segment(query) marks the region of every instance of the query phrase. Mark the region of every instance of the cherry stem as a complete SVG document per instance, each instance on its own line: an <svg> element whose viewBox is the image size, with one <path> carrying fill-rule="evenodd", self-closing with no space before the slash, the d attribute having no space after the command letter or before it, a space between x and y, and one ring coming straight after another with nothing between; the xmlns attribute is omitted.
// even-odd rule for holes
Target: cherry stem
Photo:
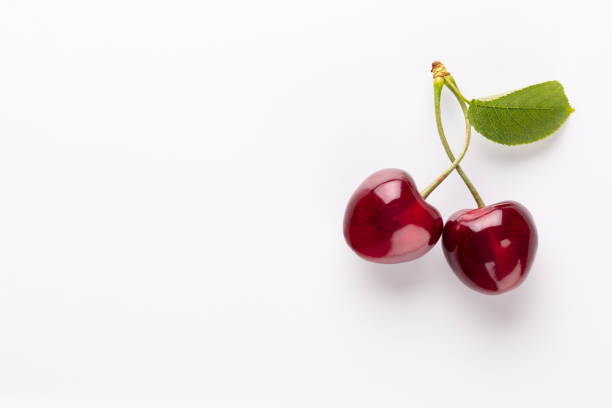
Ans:
<svg viewBox="0 0 612 408"><path fill-rule="evenodd" d="M467 110L464 111L467 125L466 130L466 135L463 149L457 158L455 158L447 142L442 126L440 112L440 94L445 82L443 77L434 78L434 89L436 117L436 122L442 143L453 164L420 193L425 200L430 194L436 188L456 169L460 171L459 164L467 152L470 143L471 133L471 126L467 120ZM474 195L475 189L471 184L461 169L460 174L463 173L462 177ZM477 202L482 202L482 200L478 201L481 198L478 196Z"/></svg>
<svg viewBox="0 0 612 408"><path fill-rule="evenodd" d="M453 78L441 62L435 61L432 65L432 69L434 80L434 96L435 114L437 129L443 146L448 156L452 163L451 167L445 172L421 193L422 197L426 198L455 168L470 191L480 209L485 205L477 190L459 164L466 152L470 142L471 132L471 125L469 121L466 103L469 104L469 100L462 95L457 86ZM446 138L443 128L440 109L440 102L442 89L446 84L457 99L463 112L466 125L466 135L465 144L463 149L459 156L455 158Z"/></svg>
<svg viewBox="0 0 612 408"><path fill-rule="evenodd" d="M469 105L470 101L462 95L458 88L454 79L451 75L447 75L449 76L444 77L445 81L445 85L449 87L454 94L456 96L460 103L463 102ZM467 116L466 119L467 121Z"/></svg>
<svg viewBox="0 0 612 408"><path fill-rule="evenodd" d="M466 104L467 99L461 94L452 75L444 76L444 82L456 97L461 107L464 117L466 125L466 132L471 132L471 125L468 116L468 110ZM457 165L457 171L470 191L479 208L485 207L485 204L480 195L471 181L461 167ZM441 131L440 136L448 156L451 161L453 160L453 154L448 145L448 143L444 143L445 139L442 127L441 120L437 119L440 117L439 100L439 95L438 97L436 119L439 124L438 129Z"/></svg>
<svg viewBox="0 0 612 408"><path fill-rule="evenodd" d="M467 99L460 93L453 77L449 74L434 78L434 97L436 122L439 135L443 146L449 158L454 164L456 160L446 138L442 124L440 108L440 102L441 92L444 85L448 87L457 99L463 112L466 125L466 135L471 134L471 125L469 121L466 103ZM485 204L475 187L461 166L457 165L456 169L474 198L479 208L485 207Z"/></svg>

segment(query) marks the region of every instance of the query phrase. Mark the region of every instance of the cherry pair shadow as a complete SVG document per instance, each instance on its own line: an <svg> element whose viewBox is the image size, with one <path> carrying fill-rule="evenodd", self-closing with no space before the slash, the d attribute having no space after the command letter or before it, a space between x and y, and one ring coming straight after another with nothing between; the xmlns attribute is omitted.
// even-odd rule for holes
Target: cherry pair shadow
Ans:
<svg viewBox="0 0 612 408"><path fill-rule="evenodd" d="M486 295L475 291L463 284L452 271L443 256L441 248L436 247L427 255L415 261L396 264L380 264L364 261L357 258L352 261L351 270L360 281L360 285L385 295L402 296L411 296L418 291L427 291L430 296L438 296L454 312L459 309L462 315L484 328L491 327L495 330L512 330L521 326L533 311L536 295L535 288L527 283L516 290L499 295Z"/></svg>
<svg viewBox="0 0 612 408"><path fill-rule="evenodd" d="M409 295L410 292L417 290L425 290L426 287L432 287L436 285L438 280L444 279L443 273L450 273L452 279L456 279L452 274L447 265L442 254L430 253L414 261L394 264L382 264L365 261L361 259L356 258L352 269L365 285L371 285L377 290L381 290L386 292Z"/></svg>

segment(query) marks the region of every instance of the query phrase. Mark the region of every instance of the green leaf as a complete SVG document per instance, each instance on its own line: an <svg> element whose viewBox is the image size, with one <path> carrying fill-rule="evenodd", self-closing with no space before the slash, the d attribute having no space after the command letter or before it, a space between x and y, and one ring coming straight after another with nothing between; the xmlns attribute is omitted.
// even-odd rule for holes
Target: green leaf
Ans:
<svg viewBox="0 0 612 408"><path fill-rule="evenodd" d="M478 132L492 141L507 145L516 145L535 142L548 136L557 130L574 110L570 105L561 84L557 81L550 81L538 84L500 95L472 100L469 107L468 116L471 123Z"/></svg>

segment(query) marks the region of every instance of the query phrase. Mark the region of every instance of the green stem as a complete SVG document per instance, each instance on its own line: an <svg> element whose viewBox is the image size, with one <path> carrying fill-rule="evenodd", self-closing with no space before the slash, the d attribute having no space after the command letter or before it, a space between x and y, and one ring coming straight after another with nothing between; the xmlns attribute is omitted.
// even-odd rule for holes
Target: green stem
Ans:
<svg viewBox="0 0 612 408"><path fill-rule="evenodd" d="M471 125L468 118L467 109L465 102L467 99L461 95L454 80L450 74L442 77L434 79L434 97L436 122L439 135L443 146L450 160L454 163L456 160L445 136L441 120L440 103L441 92L444 85L447 85L457 99L463 112L466 126L466 138L468 138L471 133ZM485 205L480 195L466 174L461 167L457 164L456 169L459 174L470 191L478 206L480 208L484 207Z"/></svg>
<svg viewBox="0 0 612 408"><path fill-rule="evenodd" d="M426 199L434 189L438 187L454 170L460 171L459 164L465 155L470 144L471 132L471 127L468 123L464 145L462 150L458 157L455 158L444 135L440 115L440 94L445 82L443 78L434 78L434 94L435 98L436 120L438 127L438 131L445 149L452 161L452 165L427 187L421 192L421 196ZM463 172L464 180L467 180L466 185L469 181ZM471 183L469 183L468 188L470 188ZM463 171L461 169L460 175Z"/></svg>
<svg viewBox="0 0 612 408"><path fill-rule="evenodd" d="M460 103L463 102L469 104L470 104L470 101L462 95L458 88L454 79L451 75L447 75L449 76L444 77L445 81L445 83L458 99Z"/></svg>

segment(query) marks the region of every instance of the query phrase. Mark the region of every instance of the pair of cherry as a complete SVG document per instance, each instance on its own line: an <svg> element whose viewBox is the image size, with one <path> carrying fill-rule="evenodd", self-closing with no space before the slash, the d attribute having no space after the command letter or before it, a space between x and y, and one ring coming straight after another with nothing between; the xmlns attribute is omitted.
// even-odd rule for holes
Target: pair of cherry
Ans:
<svg viewBox="0 0 612 408"><path fill-rule="evenodd" d="M489 294L499 294L515 288L524 280L533 262L537 246L537 233L532 217L526 208L517 202L507 201L474 209L461 210L452 215L444 225L439 211L424 200L417 190L413 179L404 171L397 169L386 169L373 173L357 189L349 201L344 217L344 235L349 246L364 259L374 262L387 264L405 262L418 258L430 250L442 236L442 247L447 260L455 274L468 286L478 291Z"/></svg>
<svg viewBox="0 0 612 408"><path fill-rule="evenodd" d="M535 225L529 211L518 202L506 201L486 206L471 182L459 165L470 143L471 127L466 106L467 99L460 93L453 78L442 64L437 61L431 65L434 76L434 97L437 127L444 148L453 164L426 189L419 193L413 180L406 172L398 169L387 169L376 172L363 181L351 198L346 209L344 220L344 235L348 244L358 255L367 260L380 263L398 263L413 260L425 254L442 238L443 251L453 271L466 285L478 291L489 294L499 294L517 287L525 278L533 262L537 247L537 234ZM478 204L478 208L461 210L453 214L444 225L439 211L424 200L451 172L457 170ZM448 87L458 100L464 114L466 123L466 136L464 148L456 159L451 151L443 131L440 110L440 96L443 87Z"/></svg>

